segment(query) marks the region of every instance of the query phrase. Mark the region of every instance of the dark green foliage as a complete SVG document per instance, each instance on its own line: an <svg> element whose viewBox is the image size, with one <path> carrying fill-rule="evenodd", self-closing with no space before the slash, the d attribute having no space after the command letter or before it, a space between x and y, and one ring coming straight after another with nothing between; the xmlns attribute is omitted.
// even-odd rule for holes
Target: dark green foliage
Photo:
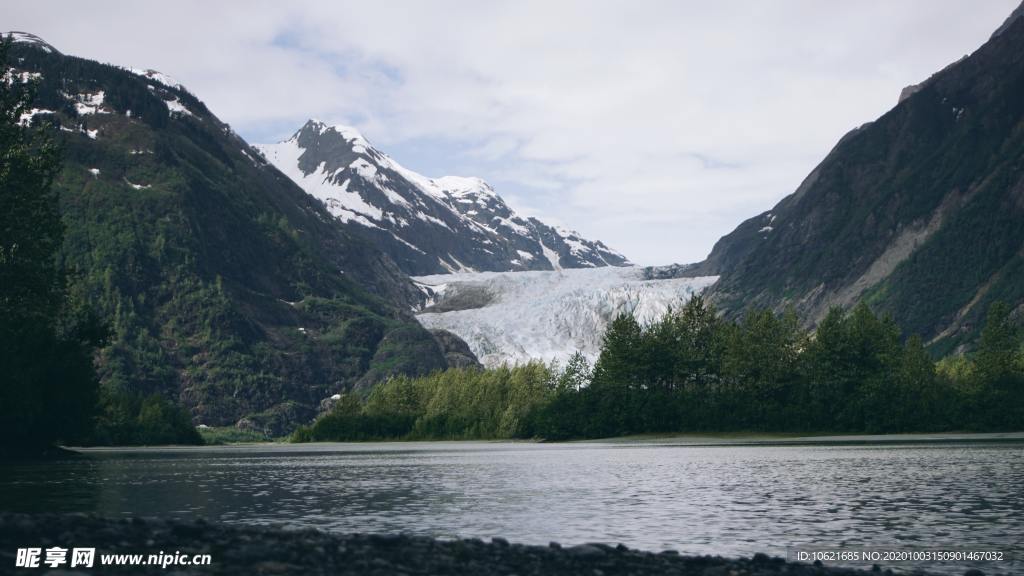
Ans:
<svg viewBox="0 0 1024 576"><path fill-rule="evenodd" d="M889 318L878 319L865 304L861 304L848 316L838 309L831 310L821 324L807 350L807 357L804 363L805 379L809 384L807 400L814 410L808 415L810 426L821 429L883 431L877 421L880 411L886 408L886 400L892 384L892 377L897 371L901 361L900 331Z"/></svg>
<svg viewBox="0 0 1024 576"><path fill-rule="evenodd" d="M997 302L989 310L987 321L982 333L978 350L976 354L976 367L975 376L981 384L984 405L989 409L982 423L993 428L1000 428L1017 425L1024 420L1024 356L1021 343L1021 329L1011 321L1009 307L1001 302Z"/></svg>
<svg viewBox="0 0 1024 576"><path fill-rule="evenodd" d="M586 435L607 436L611 430L625 430L636 429L639 425L635 420L640 414L637 403L639 399L637 392L641 381L646 379L643 373L653 367L644 361L641 344L642 329L632 314L620 314L610 324L605 334L603 351L594 368L592 385L595 392L590 395L595 402L586 406L587 412L602 414L602 418L592 420Z"/></svg>
<svg viewBox="0 0 1024 576"><path fill-rule="evenodd" d="M798 397L799 359L807 344L807 335L799 326L795 315L791 310L780 316L767 311L755 311L747 315L740 325L726 325L721 373L723 386L721 390L733 420L739 428L780 430L786 426L782 416L784 409L802 400Z"/></svg>
<svg viewBox="0 0 1024 576"><path fill-rule="evenodd" d="M130 394L106 391L101 402L101 414L92 435L86 439L92 444L125 445L196 444L203 444L203 440L192 423L190 414L182 407L157 394L144 397Z"/></svg>
<svg viewBox="0 0 1024 576"><path fill-rule="evenodd" d="M57 149L42 130L19 126L20 115L28 109L36 86L5 75L0 80L0 455L41 450L52 443L77 441L90 431L96 406L97 380L93 364L93 349L105 339L105 327L83 302L70 293L56 255L64 235L56 193L50 185L60 165ZM0 42L0 63L6 71L10 41Z"/></svg>
<svg viewBox="0 0 1024 576"><path fill-rule="evenodd" d="M541 413L537 434L550 438L585 437L676 431L866 432L873 433L953 430L1024 429L1024 353L1021 336L1009 321L1006 306L994 304L982 338L982 345L974 357L947 359L939 371L917 336L902 342L899 329L889 317L876 317L865 304L848 314L833 308L813 335L801 329L792 310L781 315L754 310L737 323L717 319L713 306L696 297L681 310L645 328L626 318L617 319L610 327L591 385L578 388L562 387Z"/></svg>
<svg viewBox="0 0 1024 576"><path fill-rule="evenodd" d="M1024 424L1024 342L1001 303L993 306L977 353L970 357L950 357L936 365L917 336L903 341L894 322L861 305L848 314L834 308L812 334L800 328L794 312L751 311L740 323L722 320L708 302L698 297L654 323L643 327L631 315L621 315L609 325L599 359L592 371L583 355L576 354L562 371L538 364L493 370L451 370L420 378L394 378L375 389L364 403L345 395L332 411L292 436L295 441L330 440L504 438L540 437L552 440L645 433L728 431L882 433L964 430L1021 430Z"/></svg>
<svg viewBox="0 0 1024 576"><path fill-rule="evenodd" d="M47 240L59 248L59 258L50 260L68 271L74 293L112 327L110 341L97 356L105 406L132 404L124 413L106 415L127 427L123 433L106 428L92 437L97 441L138 436L132 427L140 412L142 399L155 394L186 407L194 424L232 425L244 419L262 433L280 435L313 416L320 401L335 391L369 387L392 374L421 374L445 367L444 357L431 336L409 313L415 288L377 249L352 235L315 200L262 160L196 98L180 87L168 86L119 68L19 44L12 47L19 71L39 74L37 107L55 111L33 119L63 149L63 166L38 177L53 178L61 212L49 213L58 226L62 215L66 234ZM104 91L103 113L78 115L71 100L79 95L94 95ZM166 102L178 100L191 114L170 113ZM50 277L48 270L40 270L41 279L24 293L46 296L34 286ZM51 227L38 217L40 232ZM19 200L20 211L34 206ZM81 129L97 130L93 139ZM44 300L34 307L52 309Z"/></svg>
<svg viewBox="0 0 1024 576"><path fill-rule="evenodd" d="M331 411L320 418L310 427L300 427L293 435L294 441L353 440L365 440L388 437L401 436L402 434L388 434L389 430L382 430L376 418L364 414L360 400L352 394L343 394ZM408 432L404 431L396 430L396 432Z"/></svg>

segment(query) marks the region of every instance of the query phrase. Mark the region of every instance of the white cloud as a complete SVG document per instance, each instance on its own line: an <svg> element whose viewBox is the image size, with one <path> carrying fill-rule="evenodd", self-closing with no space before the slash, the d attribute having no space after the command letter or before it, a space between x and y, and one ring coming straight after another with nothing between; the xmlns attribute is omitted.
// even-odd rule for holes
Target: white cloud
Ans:
<svg viewBox="0 0 1024 576"><path fill-rule="evenodd" d="M403 148L444 142L452 157L413 167L435 174L463 171L490 179L517 202L616 247L638 262L694 261L703 257L717 238L791 191L843 133L891 108L902 86L918 81L980 45L1014 7L1017 0L968 1L921 0L844 3L797 0L704 3L667 1L349 2L177 2L171 5L99 1L83 12L69 2L16 2L5 5L5 26L37 33L64 52L125 65L156 68L177 77L242 134L255 139L286 136L308 116L356 124L374 141L401 161Z"/></svg>

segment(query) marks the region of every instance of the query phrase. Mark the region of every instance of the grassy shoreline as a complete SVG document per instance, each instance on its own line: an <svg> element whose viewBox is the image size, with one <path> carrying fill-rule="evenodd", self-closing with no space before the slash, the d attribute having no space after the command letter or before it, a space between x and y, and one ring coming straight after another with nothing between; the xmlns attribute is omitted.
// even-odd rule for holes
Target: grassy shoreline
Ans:
<svg viewBox="0 0 1024 576"><path fill-rule="evenodd" d="M806 445L823 444L827 445L864 444L940 443L961 442L1024 442L1024 431L1020 432L997 432L987 433L965 432L923 433L868 434L841 434L826 432L812 434L800 433L704 433L648 434L631 435L602 439L573 440L569 443L642 444L664 444L685 446L690 445Z"/></svg>
<svg viewBox="0 0 1024 576"><path fill-rule="evenodd" d="M158 451L204 451L235 448L286 447L297 452L322 450L333 445L418 445L437 444L482 445L501 444L577 446L610 444L617 445L647 445L689 447L718 446L795 446L830 445L872 445L1017 442L1024 443L1024 431L1018 432L974 433L922 433L870 435L856 434L845 435L830 433L813 434L781 433L696 433L631 435L608 438L552 442L536 440L463 439L403 440L292 443L278 440L228 442L198 446L180 445L78 447L67 446L63 449L81 453L96 453Z"/></svg>

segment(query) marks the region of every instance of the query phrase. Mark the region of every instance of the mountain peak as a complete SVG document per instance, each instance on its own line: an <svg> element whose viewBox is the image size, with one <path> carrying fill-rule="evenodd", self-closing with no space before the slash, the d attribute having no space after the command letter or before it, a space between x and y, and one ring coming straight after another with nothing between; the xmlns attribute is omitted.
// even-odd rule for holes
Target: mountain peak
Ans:
<svg viewBox="0 0 1024 576"><path fill-rule="evenodd" d="M19 43L33 45L48 53L55 53L60 54L60 52L51 45L37 35L21 31L11 31L2 33L2 36L11 38L14 43Z"/></svg>
<svg viewBox="0 0 1024 576"><path fill-rule="evenodd" d="M549 270L553 269L628 265L626 258L600 243L587 240L574 233L565 234L537 220L519 215L482 178L458 176L428 177L406 168L370 144L357 129L343 125L333 125L311 118L289 139L278 144L258 146L270 162L309 193L323 202L334 216L361 229L376 244L384 248L404 272L421 275L460 271Z"/></svg>
<svg viewBox="0 0 1024 576"><path fill-rule="evenodd" d="M319 135L322 136L333 132L341 136L347 142L351 144L358 144L369 147L369 143L359 130L351 126L340 124L329 124L318 119L313 118L308 120L298 132L292 137L295 138L302 132L315 132Z"/></svg>

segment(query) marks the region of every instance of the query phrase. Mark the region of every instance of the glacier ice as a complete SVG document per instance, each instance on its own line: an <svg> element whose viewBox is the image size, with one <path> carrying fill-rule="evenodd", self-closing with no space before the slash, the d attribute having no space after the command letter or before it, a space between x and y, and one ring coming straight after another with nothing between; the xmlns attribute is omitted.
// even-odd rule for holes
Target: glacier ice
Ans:
<svg viewBox="0 0 1024 576"><path fill-rule="evenodd" d="M463 338L485 366L492 367L505 363L515 364L534 359L564 363L577 350L592 360L596 359L606 326L620 312L632 311L642 323L654 321L671 308L678 309L690 298L715 282L716 276L685 278L647 279L643 267L604 267L546 271L484 272L421 276L413 279L431 296L432 304L416 315L426 328L447 330ZM472 302L472 309L465 305L446 305L446 302ZM476 293L474 298L454 298L455 294L463 295Z"/></svg>

